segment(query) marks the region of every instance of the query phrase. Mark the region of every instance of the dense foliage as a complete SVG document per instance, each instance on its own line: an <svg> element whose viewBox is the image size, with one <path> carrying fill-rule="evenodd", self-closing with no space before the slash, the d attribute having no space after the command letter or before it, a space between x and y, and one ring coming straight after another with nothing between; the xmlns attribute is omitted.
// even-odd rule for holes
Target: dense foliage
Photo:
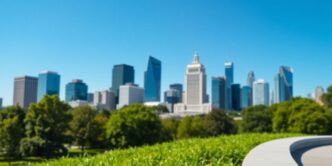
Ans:
<svg viewBox="0 0 332 166"><path fill-rule="evenodd" d="M107 165L118 166L129 165L142 166L151 165L155 166L162 165L240 165L248 152L257 145L270 140L287 137L297 136L293 134L246 134L242 135L222 136L219 137L200 139L189 139L156 145L137 148L131 148L123 150L114 150L107 153L91 157L65 158L55 161L51 161L46 164L49 166L58 166L67 165L71 166L84 165ZM44 163L34 165L46 165Z"/></svg>
<svg viewBox="0 0 332 166"><path fill-rule="evenodd" d="M112 113L110 118L107 124L107 137L111 146L117 148L123 148L135 146L139 146L147 144L152 144L156 143L160 141L162 128L161 122L157 114L154 113L151 108L141 105L130 105Z"/></svg>
<svg viewBox="0 0 332 166"><path fill-rule="evenodd" d="M332 86L330 86L327 88L327 92L321 96L321 99L325 107L329 109L332 108Z"/></svg>
<svg viewBox="0 0 332 166"><path fill-rule="evenodd" d="M261 105L256 106L250 107L244 110L242 114L241 131L244 132L271 132L272 130L272 114L269 110L268 112L268 107Z"/></svg>

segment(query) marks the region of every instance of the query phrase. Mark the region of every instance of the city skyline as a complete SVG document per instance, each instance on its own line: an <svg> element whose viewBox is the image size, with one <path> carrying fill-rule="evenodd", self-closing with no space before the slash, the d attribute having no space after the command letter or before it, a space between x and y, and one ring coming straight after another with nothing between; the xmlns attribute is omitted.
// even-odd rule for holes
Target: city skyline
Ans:
<svg viewBox="0 0 332 166"><path fill-rule="evenodd" d="M332 15L329 11L330 2L321 3L302 2L300 6L297 2L281 1L270 2L258 1L253 4L246 1L213 1L206 3L199 1L194 1L190 3L174 1L160 2L142 1L141 3L124 1L118 2L113 1L91 2L80 1L80 5L74 5L78 2L66 1L48 2L37 0L33 2L16 3L12 1L0 1L0 14L3 26L0 26L0 55L4 63L0 66L0 95L4 100L4 105L11 105L13 96L13 78L22 75L30 75L35 76L43 70L57 71L61 76L61 86L60 96L64 100L65 90L65 84L76 78L84 80L89 86L90 92L111 88L111 71L114 64L126 63L135 67L136 83L143 87L144 72L147 65L146 59L150 54L163 62L161 93L165 91L170 83L182 83L185 68L195 49L199 51L201 59L207 69L207 90L210 94L210 84L212 76L224 76L223 64L226 60L235 62L234 82L244 85L249 71L254 71L256 78L264 78L268 83L273 84L274 76L280 65L290 66L295 69L294 86L294 96L305 96L313 91L315 87L319 85L326 87L332 82L328 77L332 51L330 46L332 42L331 33L332 23L329 21Z"/></svg>

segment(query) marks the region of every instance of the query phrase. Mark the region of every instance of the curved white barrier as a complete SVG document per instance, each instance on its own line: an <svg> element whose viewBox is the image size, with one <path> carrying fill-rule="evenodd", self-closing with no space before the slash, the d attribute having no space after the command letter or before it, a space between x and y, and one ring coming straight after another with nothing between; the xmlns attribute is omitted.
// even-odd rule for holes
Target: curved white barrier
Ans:
<svg viewBox="0 0 332 166"><path fill-rule="evenodd" d="M290 166L295 166L300 165L300 158L303 152L311 148L327 145L332 145L332 136L309 136L307 137L298 137L281 139L268 142L262 144L253 149L245 158L242 165L245 166L281 166L285 165Z"/></svg>

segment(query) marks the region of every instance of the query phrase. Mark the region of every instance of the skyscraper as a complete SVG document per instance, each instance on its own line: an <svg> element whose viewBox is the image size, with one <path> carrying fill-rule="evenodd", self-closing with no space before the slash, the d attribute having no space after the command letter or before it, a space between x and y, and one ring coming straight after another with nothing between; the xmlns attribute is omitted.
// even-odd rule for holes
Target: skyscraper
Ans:
<svg viewBox="0 0 332 166"><path fill-rule="evenodd" d="M212 77L212 93L211 91L212 99L212 107L214 108L223 109L223 110L225 109L225 105L226 89L226 78L224 77Z"/></svg>
<svg viewBox="0 0 332 166"><path fill-rule="evenodd" d="M179 91L180 93L180 97L179 102L183 102L182 101L183 96L182 98L183 92L183 85L178 83L174 83L176 84L172 84L170 85L170 89L174 89Z"/></svg>
<svg viewBox="0 0 332 166"><path fill-rule="evenodd" d="M20 106L24 108L28 108L31 103L35 103L37 100L37 94L38 80L36 77L26 76L22 76L24 77L19 77L15 78L14 83L14 90L13 103L14 105L18 104Z"/></svg>
<svg viewBox="0 0 332 166"><path fill-rule="evenodd" d="M231 87L234 82L234 66L233 62L225 62L224 66L225 66L226 85L226 98L225 107L226 111L231 111L232 109L232 92Z"/></svg>
<svg viewBox="0 0 332 166"><path fill-rule="evenodd" d="M232 84L231 89L232 93L231 91L232 95L232 106L233 110L237 111L241 111L241 85L239 84Z"/></svg>
<svg viewBox="0 0 332 166"><path fill-rule="evenodd" d="M3 100L4 99L0 98L0 109L2 109L3 105Z"/></svg>
<svg viewBox="0 0 332 166"><path fill-rule="evenodd" d="M58 73L50 71L46 71L44 72L39 74L38 79L38 101L39 101L46 95L55 95L59 96L60 88L60 76Z"/></svg>
<svg viewBox="0 0 332 166"><path fill-rule="evenodd" d="M106 91L98 91L94 93L94 100L93 104L96 108L98 110L106 109L110 111L112 111L116 109L115 98L115 93L108 90L104 90Z"/></svg>
<svg viewBox="0 0 332 166"><path fill-rule="evenodd" d="M253 89L253 105L262 105L269 106L269 85L266 81L262 80L258 80L254 82Z"/></svg>
<svg viewBox="0 0 332 166"><path fill-rule="evenodd" d="M321 104L322 104L321 97L324 93L324 88L322 86L318 86L315 88L314 97L315 101Z"/></svg>
<svg viewBox="0 0 332 166"><path fill-rule="evenodd" d="M251 103L252 95L252 88L249 86L243 86L241 89L241 108L244 109L250 107L252 102Z"/></svg>
<svg viewBox="0 0 332 166"><path fill-rule="evenodd" d="M167 107L170 112L174 112L174 105L181 102L181 100L182 92L177 89L174 89L170 88L169 90L165 91L164 95L164 99L166 107Z"/></svg>
<svg viewBox="0 0 332 166"><path fill-rule="evenodd" d="M118 65L114 65L112 73L112 86L111 90L115 93L116 99L116 103L118 103L118 101L119 87L128 83L134 83L135 81L135 74L134 67L129 65L124 64L120 64Z"/></svg>
<svg viewBox="0 0 332 166"><path fill-rule="evenodd" d="M160 101L161 85L161 61L155 58L150 56L149 58L148 65L146 72L144 74L144 101L147 102L158 102Z"/></svg>
<svg viewBox="0 0 332 166"><path fill-rule="evenodd" d="M253 71L250 71L248 74L247 80L247 84L251 89L253 86L253 84L255 80L255 76Z"/></svg>
<svg viewBox="0 0 332 166"><path fill-rule="evenodd" d="M293 96L293 69L289 67L281 66L279 69L279 73L277 73L274 79L275 83L275 88L274 92L275 94L275 98L274 96L275 103L281 103L279 102L289 101Z"/></svg>
<svg viewBox="0 0 332 166"><path fill-rule="evenodd" d="M206 80L205 67L199 61L199 57L196 51L194 57L192 64L188 64L185 77L185 82L186 88L185 95L183 103L175 105L175 109L174 112L177 113L195 113L199 114L204 113L208 113L211 109L211 105L207 103L208 99L208 96L206 92Z"/></svg>
<svg viewBox="0 0 332 166"><path fill-rule="evenodd" d="M66 85L66 102L75 101L79 100L82 101L87 101L88 97L88 86L81 80L77 79L72 81Z"/></svg>

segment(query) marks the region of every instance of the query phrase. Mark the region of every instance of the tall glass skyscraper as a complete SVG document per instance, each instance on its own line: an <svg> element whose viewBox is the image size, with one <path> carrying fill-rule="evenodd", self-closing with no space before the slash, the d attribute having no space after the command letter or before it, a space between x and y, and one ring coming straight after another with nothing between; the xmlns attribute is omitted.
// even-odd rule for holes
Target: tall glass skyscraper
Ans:
<svg viewBox="0 0 332 166"><path fill-rule="evenodd" d="M231 111L232 109L232 92L231 87L234 82L234 66L233 62L225 62L224 66L225 66L226 85L226 98L225 107L226 111Z"/></svg>
<svg viewBox="0 0 332 166"><path fill-rule="evenodd" d="M66 85L66 102L74 101L78 100L87 101L88 97L88 86L81 80L77 80L79 79L75 80L74 80Z"/></svg>
<svg viewBox="0 0 332 166"><path fill-rule="evenodd" d="M241 111L241 85L239 84L232 84L231 88L232 94L232 106L233 110L237 111Z"/></svg>
<svg viewBox="0 0 332 166"><path fill-rule="evenodd" d="M247 81L247 85L252 88L253 86L253 84L255 80L255 75L253 71L250 71L248 74Z"/></svg>
<svg viewBox="0 0 332 166"><path fill-rule="evenodd" d="M215 108L221 109L225 109L225 105L226 89L226 78L224 77L212 77L212 93L211 91L212 97L212 107Z"/></svg>
<svg viewBox="0 0 332 166"><path fill-rule="evenodd" d="M253 105L262 105L269 106L270 101L269 100L270 95L269 94L269 85L266 81L262 80L258 80L254 82L253 89Z"/></svg>
<svg viewBox="0 0 332 166"><path fill-rule="evenodd" d="M116 104L118 104L119 100L119 87L128 83L134 83L135 81L135 74L134 67L129 65L123 64L118 64L120 65L115 65L113 66L112 75L112 86L111 90L115 93L116 99Z"/></svg>
<svg viewBox="0 0 332 166"><path fill-rule="evenodd" d="M275 82L275 89L274 94L275 92L275 98L274 96L275 103L281 103L279 102L289 101L293 96L293 69L289 67L281 66L279 69L279 73L277 73L274 80Z"/></svg>
<svg viewBox="0 0 332 166"><path fill-rule="evenodd" d="M252 105L252 100L251 102L252 96L252 88L248 86L243 86L241 89L241 108L244 109Z"/></svg>
<svg viewBox="0 0 332 166"><path fill-rule="evenodd" d="M144 101L147 102L158 102L160 101L161 85L161 61L155 58L150 56L149 58L148 65L146 72L144 74Z"/></svg>
<svg viewBox="0 0 332 166"><path fill-rule="evenodd" d="M50 71L46 71L44 72L39 74L38 79L38 101L39 101L46 95L55 95L59 96L60 88L60 76L58 73Z"/></svg>

